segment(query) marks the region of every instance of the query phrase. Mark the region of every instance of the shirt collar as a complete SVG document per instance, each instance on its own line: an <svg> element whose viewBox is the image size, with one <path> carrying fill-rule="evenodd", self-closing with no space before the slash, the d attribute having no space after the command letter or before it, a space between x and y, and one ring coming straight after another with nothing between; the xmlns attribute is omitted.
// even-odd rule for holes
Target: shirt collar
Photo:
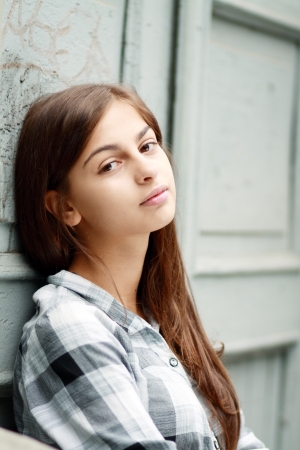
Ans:
<svg viewBox="0 0 300 450"><path fill-rule="evenodd" d="M74 292L82 297L87 301L105 312L109 317L123 328L130 334L133 334L147 327L153 328L157 331L159 331L159 326L151 315L152 314L147 314L150 324L139 316L127 309L118 301L105 290L82 277L74 273L63 270L56 274L48 277L47 281L52 284L57 286L61 286L69 290Z"/></svg>

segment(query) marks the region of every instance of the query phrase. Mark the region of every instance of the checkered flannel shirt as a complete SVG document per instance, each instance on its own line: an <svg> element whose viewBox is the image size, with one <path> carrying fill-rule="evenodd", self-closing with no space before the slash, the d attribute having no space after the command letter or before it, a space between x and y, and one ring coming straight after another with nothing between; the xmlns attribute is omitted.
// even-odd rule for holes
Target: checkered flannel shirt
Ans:
<svg viewBox="0 0 300 450"><path fill-rule="evenodd" d="M157 323L150 324L125 308L108 293L78 275L65 271L48 278L49 284L36 292L33 297L37 306L35 316L25 325L15 366L14 383L14 405L17 427L20 432L64 450L124 450L172 450L176 449L193 450L214 450L219 447L208 422L208 411L204 400L176 357L171 351L161 335ZM238 449L265 448L249 429L242 426ZM220 438L220 427L216 423L212 426L215 435Z"/></svg>

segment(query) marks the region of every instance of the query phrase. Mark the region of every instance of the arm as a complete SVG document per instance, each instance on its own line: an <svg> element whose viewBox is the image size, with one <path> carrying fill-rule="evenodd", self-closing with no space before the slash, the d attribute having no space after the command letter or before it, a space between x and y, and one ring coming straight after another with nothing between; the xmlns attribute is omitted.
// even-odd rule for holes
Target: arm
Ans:
<svg viewBox="0 0 300 450"><path fill-rule="evenodd" d="M106 319L102 312L96 317L93 307L78 303L74 307L69 304L61 306L47 315L42 316L35 325L35 333L32 333L31 344L35 350L27 354L28 360L25 365L27 371L27 380L30 376L33 382L27 383L25 393L30 412L43 431L63 450L82 449L120 449L174 450L177 446L172 442L166 441L156 427L141 401L126 351L109 328L115 326L108 321L105 327L100 319Z"/></svg>

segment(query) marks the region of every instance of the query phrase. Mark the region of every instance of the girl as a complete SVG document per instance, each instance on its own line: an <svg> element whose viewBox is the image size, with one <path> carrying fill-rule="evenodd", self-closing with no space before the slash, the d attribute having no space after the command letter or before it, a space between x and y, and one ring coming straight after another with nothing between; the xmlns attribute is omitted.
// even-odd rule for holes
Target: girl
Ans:
<svg viewBox="0 0 300 450"><path fill-rule="evenodd" d="M14 386L14 401L16 422L19 431L62 449L145 449L149 450L186 449L237 449L264 448L263 444L242 425L237 396L217 353L210 344L201 325L188 289L174 224L175 202L175 185L168 152L162 148L162 137L156 118L134 91L121 85L81 85L40 99L28 111L19 139L15 175L16 208L20 232L27 255L38 270L48 276L48 284L35 293L36 315L25 325L15 369Z"/></svg>

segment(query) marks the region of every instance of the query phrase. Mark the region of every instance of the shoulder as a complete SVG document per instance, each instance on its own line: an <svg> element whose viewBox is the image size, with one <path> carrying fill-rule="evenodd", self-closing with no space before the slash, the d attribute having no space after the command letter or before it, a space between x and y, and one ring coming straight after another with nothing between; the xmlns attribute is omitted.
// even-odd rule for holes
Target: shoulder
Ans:
<svg viewBox="0 0 300 450"><path fill-rule="evenodd" d="M101 343L109 343L119 347L119 339L116 337L120 334L119 325L110 318L106 313L96 306L90 303L78 294L65 287L48 284L37 291L33 297L36 304L36 315L26 324L21 342L25 349L30 348L30 354L36 349L42 348L44 352L49 353L55 352L58 354L65 349L73 349L89 345L93 345Z"/></svg>
<svg viewBox="0 0 300 450"><path fill-rule="evenodd" d="M106 327L109 331L114 332L117 325L114 321L107 316L107 314L98 307L94 305L77 293L63 286L48 284L40 289L34 294L33 298L37 306L37 314L35 323L45 325L48 323L51 327L56 328L61 326L65 326L69 327L73 325L97 323L98 328L102 324L105 329Z"/></svg>

